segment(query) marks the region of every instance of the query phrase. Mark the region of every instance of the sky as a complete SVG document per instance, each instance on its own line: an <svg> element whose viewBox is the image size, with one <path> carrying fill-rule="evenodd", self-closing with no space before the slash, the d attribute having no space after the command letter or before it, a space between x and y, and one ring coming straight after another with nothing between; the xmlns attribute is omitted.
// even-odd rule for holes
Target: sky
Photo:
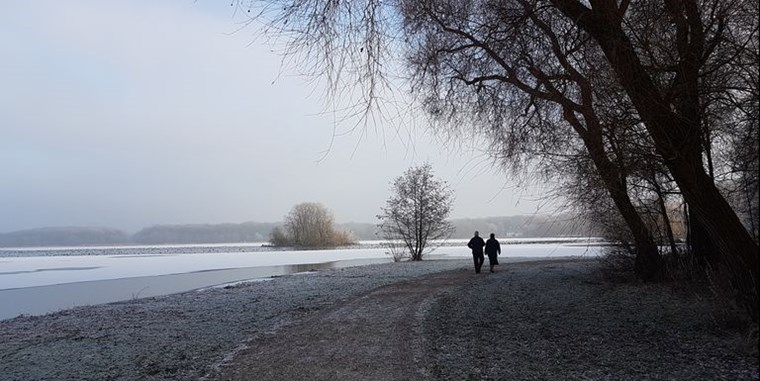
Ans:
<svg viewBox="0 0 760 381"><path fill-rule="evenodd" d="M0 4L0 232L50 226L103 226L132 231L158 224L278 222L299 202L320 202L333 212L336 222L373 222L390 194L390 182L409 168L429 160L437 177L448 182L456 195L451 217L456 218L545 213L548 209L537 189L520 186L498 170L480 149L440 141L430 136L421 123L410 121L401 129L390 124L356 129L355 121L338 118L325 98L323 87L284 64L281 57L251 28L242 29L230 1L206 0L128 1L75 0L57 1L8 0Z"/></svg>

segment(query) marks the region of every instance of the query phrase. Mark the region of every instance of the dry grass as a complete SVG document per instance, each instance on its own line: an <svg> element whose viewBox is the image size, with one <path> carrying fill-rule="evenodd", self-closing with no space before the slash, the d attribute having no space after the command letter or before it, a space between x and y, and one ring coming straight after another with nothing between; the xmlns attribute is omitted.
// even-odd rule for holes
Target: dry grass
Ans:
<svg viewBox="0 0 760 381"><path fill-rule="evenodd" d="M673 293L690 298L700 305L700 310L711 318L715 325L735 336L734 345L739 352L754 356L758 356L758 323L752 321L748 313L737 304L737 296L731 285L727 274L709 266L701 265L688 254L682 252L678 255L666 254L662 256L665 262L665 278L663 282L669 286ZM613 247L600 260L599 270L606 281L613 283L633 283L642 282L633 271L635 258L633 253L619 247Z"/></svg>

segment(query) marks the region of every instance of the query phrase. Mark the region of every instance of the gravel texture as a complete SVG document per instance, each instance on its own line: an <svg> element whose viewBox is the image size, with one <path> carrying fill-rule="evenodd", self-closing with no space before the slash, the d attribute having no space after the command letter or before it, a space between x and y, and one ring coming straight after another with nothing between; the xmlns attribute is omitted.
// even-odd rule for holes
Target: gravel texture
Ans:
<svg viewBox="0 0 760 381"><path fill-rule="evenodd" d="M507 272L482 279L476 279L438 299L430 311L423 335L426 339L433 380L758 380L758 356L748 351L742 336L744 332L721 327L723 313L716 306L693 292L678 292L669 284L612 283L601 278L590 263L551 263L542 265L522 264L511 267ZM757 348L757 337L750 346Z"/></svg>
<svg viewBox="0 0 760 381"><path fill-rule="evenodd" d="M414 263L390 263L287 276L229 287L69 310L40 317L22 317L0 322L0 380L298 380L542 380L758 380L758 362L756 337L748 344L742 329L731 328L712 302L698 293L678 291L668 284L613 283L601 278L592 261L552 261L501 265L496 273L475 274L468 259Z"/></svg>
<svg viewBox="0 0 760 381"><path fill-rule="evenodd" d="M433 273L464 267L469 261L442 260L436 261L393 263L355 267L281 277L267 281L244 283L233 287L212 289L96 306L80 307L43 316L20 317L0 322L0 380L195 380L209 373L214 366L239 347L249 338L262 333L272 332L309 313L388 284Z"/></svg>

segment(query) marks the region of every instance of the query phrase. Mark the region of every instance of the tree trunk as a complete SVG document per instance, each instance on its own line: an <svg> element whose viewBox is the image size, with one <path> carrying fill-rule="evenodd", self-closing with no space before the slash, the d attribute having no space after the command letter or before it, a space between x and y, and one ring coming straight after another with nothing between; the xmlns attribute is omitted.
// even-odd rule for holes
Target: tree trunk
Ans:
<svg viewBox="0 0 760 381"><path fill-rule="evenodd" d="M660 209L662 216L666 234L670 245L672 256L678 256L677 246L674 237L673 233L670 219L668 215L667 207L664 200L664 195L659 185L655 176L652 176L652 183L654 187L658 197L658 205Z"/></svg>
<svg viewBox="0 0 760 381"><path fill-rule="evenodd" d="M688 240L689 250L691 254L697 262L699 264L704 267L708 264L715 266L720 265L720 258L717 247L712 242L709 238L709 234L694 212L689 211L688 218Z"/></svg>
<svg viewBox="0 0 760 381"><path fill-rule="evenodd" d="M653 239L649 230L644 223L625 192L610 192L610 193L616 205L621 212L634 237L636 248L636 255L634 267L635 272L641 279L649 281L663 279L663 268L664 262Z"/></svg>
<svg viewBox="0 0 760 381"><path fill-rule="evenodd" d="M634 271L641 279L650 281L662 279L664 262L652 238L651 233L644 223L629 197L625 184L625 180L616 166L608 159L601 141L601 136L592 137L586 134L583 139L592 160L610 195L630 230L635 240L636 252Z"/></svg>

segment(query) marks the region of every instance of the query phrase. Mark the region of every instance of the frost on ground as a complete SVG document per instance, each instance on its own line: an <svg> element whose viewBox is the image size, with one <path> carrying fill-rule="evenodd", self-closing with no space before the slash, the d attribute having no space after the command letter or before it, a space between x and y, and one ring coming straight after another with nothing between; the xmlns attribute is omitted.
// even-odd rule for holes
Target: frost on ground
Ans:
<svg viewBox="0 0 760 381"><path fill-rule="evenodd" d="M0 323L0 373L2 380L134 380L323 379L412 380L631 379L713 379L750 380L758 378L758 352L745 351L740 332L722 325L713 304L692 294L675 292L668 284L615 284L600 279L589 261L507 264L494 274L474 274L469 261L424 261L420 263L393 263L325 271L229 287L71 310L40 317L22 317Z"/></svg>
<svg viewBox="0 0 760 381"><path fill-rule="evenodd" d="M194 380L208 373L215 363L219 362L248 338L263 333L274 331L300 316L387 284L427 274L464 267L467 261L424 261L420 263L392 263L332 270L277 278L269 282L253 282L232 287L171 295L96 306L82 307L42 316L21 317L0 322L0 380Z"/></svg>

